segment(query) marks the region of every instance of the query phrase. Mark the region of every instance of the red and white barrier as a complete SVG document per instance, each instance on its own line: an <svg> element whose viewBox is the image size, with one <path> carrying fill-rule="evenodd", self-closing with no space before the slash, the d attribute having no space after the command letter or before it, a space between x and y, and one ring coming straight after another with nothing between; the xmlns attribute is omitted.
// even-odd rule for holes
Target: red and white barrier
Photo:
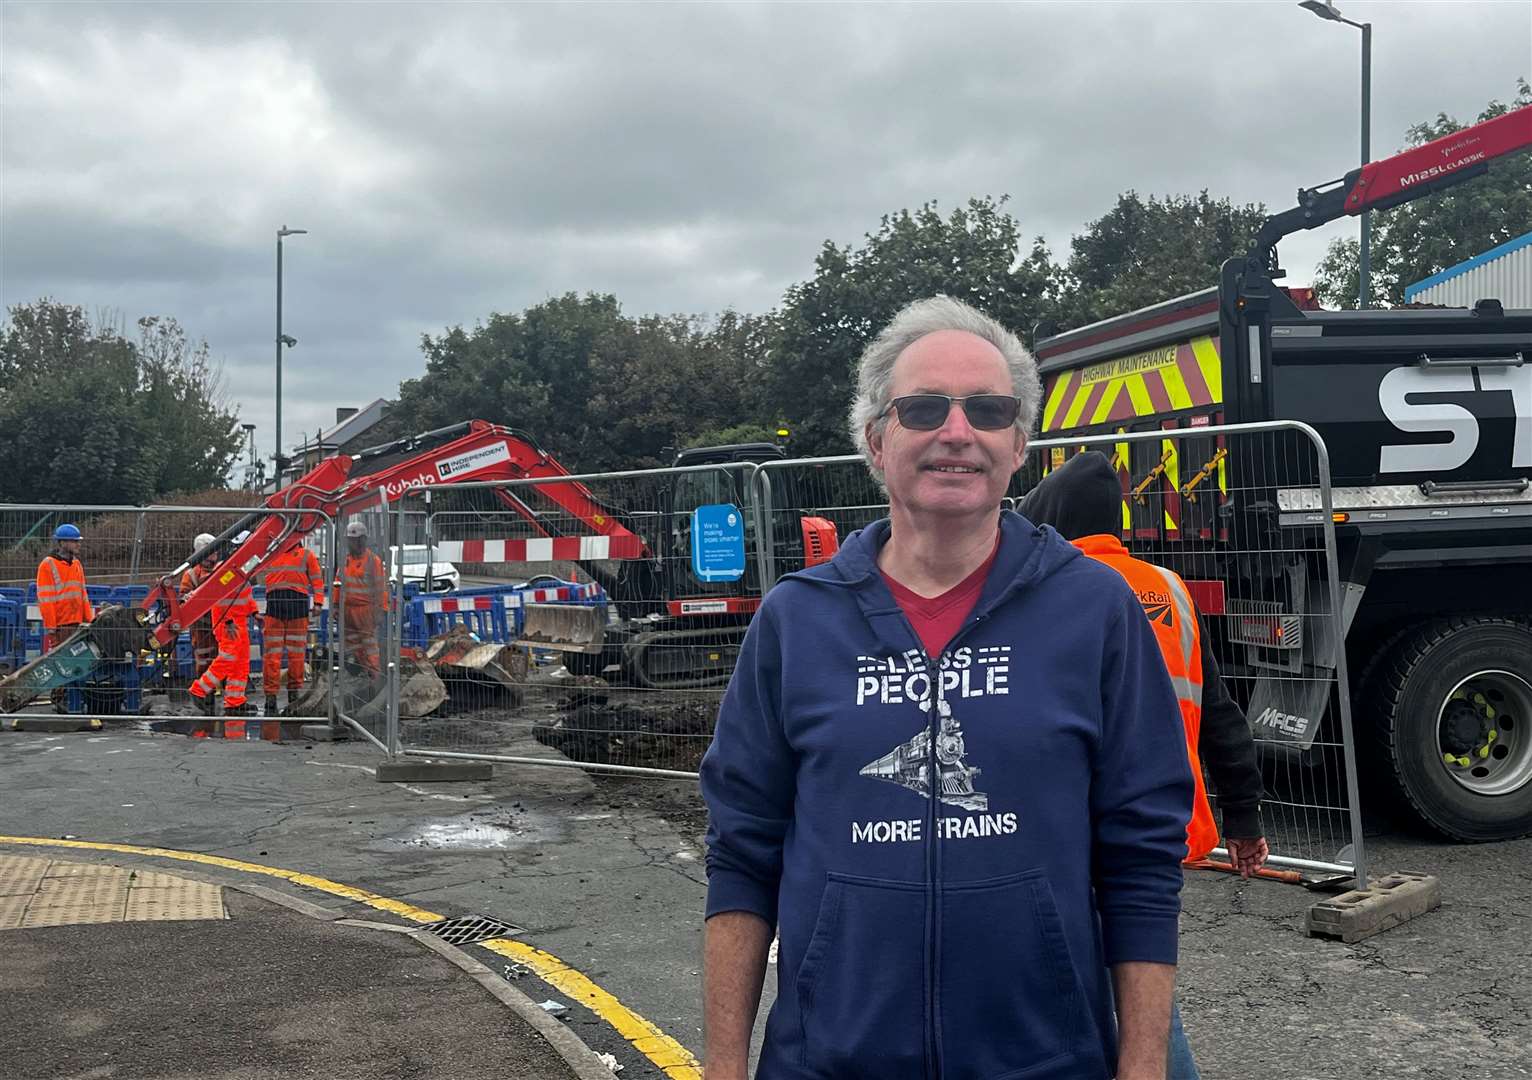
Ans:
<svg viewBox="0 0 1532 1080"><path fill-rule="evenodd" d="M642 540L636 536L598 536L452 541L439 541L434 546L434 558L440 561L476 563L568 561L643 558L646 554Z"/></svg>

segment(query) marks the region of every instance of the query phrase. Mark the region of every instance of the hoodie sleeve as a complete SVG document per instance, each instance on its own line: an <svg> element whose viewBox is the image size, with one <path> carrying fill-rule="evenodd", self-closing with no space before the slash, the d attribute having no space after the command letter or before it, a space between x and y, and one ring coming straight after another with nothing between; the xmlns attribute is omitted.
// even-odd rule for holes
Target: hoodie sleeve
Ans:
<svg viewBox="0 0 1532 1080"><path fill-rule="evenodd" d="M1092 775L1091 805L1093 828L1092 875L1102 927L1105 962L1109 965L1137 961L1176 964L1182 861L1186 851L1186 833L1194 792L1181 714L1155 638L1136 601L1125 587L1106 635L1101 692L1101 733Z"/></svg>
<svg viewBox="0 0 1532 1080"><path fill-rule="evenodd" d="M1222 819L1224 837L1239 839L1252 839L1263 835L1259 808L1263 792L1263 782L1251 733L1246 717L1230 696L1223 682L1205 623L1200 627L1201 661L1204 688L1198 747L1200 758L1212 781Z"/></svg>
<svg viewBox="0 0 1532 1080"><path fill-rule="evenodd" d="M706 864L708 878L706 917L725 911L751 911L775 927L784 838L791 820L796 784L794 756L784 734L780 715L781 657L772 604L768 600L752 623L721 706L714 737L700 768L701 791L709 811Z"/></svg>

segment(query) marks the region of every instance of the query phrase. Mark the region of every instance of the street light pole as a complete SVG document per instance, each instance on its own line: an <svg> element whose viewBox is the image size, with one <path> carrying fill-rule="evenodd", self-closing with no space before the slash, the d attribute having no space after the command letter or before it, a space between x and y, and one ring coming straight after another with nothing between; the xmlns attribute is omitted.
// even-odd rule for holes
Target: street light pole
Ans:
<svg viewBox="0 0 1532 1080"><path fill-rule="evenodd" d="M276 270L276 358L275 383L275 435L274 474L280 487L283 461L282 422L282 365L283 347L290 340L284 335L282 318L283 240L286 236L306 234L307 230L299 229L289 229L285 224L277 231Z"/></svg>
<svg viewBox="0 0 1532 1080"><path fill-rule="evenodd" d="M1360 27L1362 39L1361 74L1361 164L1364 168L1370 161L1370 93L1371 71L1371 23L1362 23ZM1360 216L1359 277L1359 308L1369 308L1371 301L1370 280L1370 262L1371 210L1364 210Z"/></svg>
<svg viewBox="0 0 1532 1080"><path fill-rule="evenodd" d="M1364 168L1370 161L1371 24L1357 22L1344 18L1332 0L1299 0L1299 5L1322 19L1343 23L1360 30L1362 35L1361 76L1361 164ZM1370 307L1370 262L1371 212L1364 210L1360 216L1359 275L1358 308Z"/></svg>

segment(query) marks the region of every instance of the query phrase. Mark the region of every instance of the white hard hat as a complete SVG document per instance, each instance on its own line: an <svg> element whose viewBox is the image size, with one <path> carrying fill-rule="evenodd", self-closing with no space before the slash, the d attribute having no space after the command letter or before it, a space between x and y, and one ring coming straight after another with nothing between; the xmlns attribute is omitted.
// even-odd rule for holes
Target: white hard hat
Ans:
<svg viewBox="0 0 1532 1080"><path fill-rule="evenodd" d="M214 543L216 539L214 535L204 532L196 536L194 540L194 551L198 551L203 549Z"/></svg>
<svg viewBox="0 0 1532 1080"><path fill-rule="evenodd" d="M363 522L359 520L353 520L346 525L345 534L348 537L364 537L368 534Z"/></svg>

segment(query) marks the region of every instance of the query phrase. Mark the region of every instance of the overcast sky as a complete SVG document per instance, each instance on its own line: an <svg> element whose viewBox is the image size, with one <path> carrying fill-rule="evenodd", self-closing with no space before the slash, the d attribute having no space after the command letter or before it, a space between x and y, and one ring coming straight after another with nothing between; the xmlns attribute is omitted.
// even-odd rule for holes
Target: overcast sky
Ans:
<svg viewBox="0 0 1532 1080"><path fill-rule="evenodd" d="M286 242L284 329L302 342L284 363L286 443L332 420L336 406L365 404L423 370L418 337L571 290L615 292L629 313L770 309L788 284L808 277L822 241L857 242L884 213L935 199L948 208L975 194L1007 195L1026 232L1044 234L1056 255L1125 188L1156 194L1198 191L1286 208L1297 188L1339 176L1358 159L1359 33L1282 1L1202 3L820 4L30 4L0 3L0 298L6 306L48 295L97 311L173 315L223 361L232 398L269 455L272 444L276 227L311 230ZM1374 23L1373 156L1397 149L1407 125L1442 110L1466 120L1532 72L1532 2L1340 2L1346 16ZM1306 281L1327 240L1355 231L1351 221L1288 240L1281 252L1294 282Z"/></svg>

